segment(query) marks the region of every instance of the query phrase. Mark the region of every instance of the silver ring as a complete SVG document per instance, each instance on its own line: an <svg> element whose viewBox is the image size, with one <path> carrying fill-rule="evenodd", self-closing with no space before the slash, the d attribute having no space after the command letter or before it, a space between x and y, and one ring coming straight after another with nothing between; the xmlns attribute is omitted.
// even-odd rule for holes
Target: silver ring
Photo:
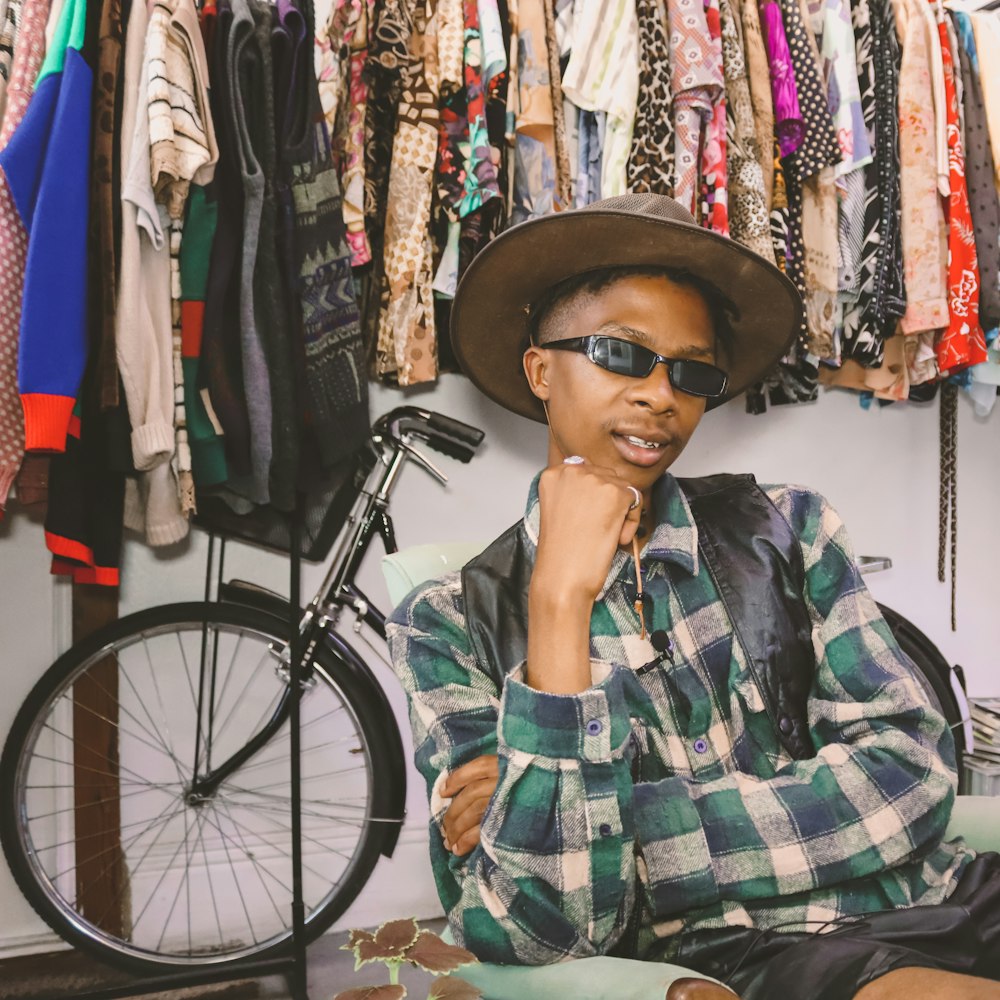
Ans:
<svg viewBox="0 0 1000 1000"><path fill-rule="evenodd" d="M577 455L573 455L564 459L563 464L576 465L583 464L586 460L581 456Z"/></svg>
<svg viewBox="0 0 1000 1000"><path fill-rule="evenodd" d="M640 491L635 487L631 485L627 485L627 487L634 495L634 499L627 510L631 511L635 509L640 505L642 499Z"/></svg>

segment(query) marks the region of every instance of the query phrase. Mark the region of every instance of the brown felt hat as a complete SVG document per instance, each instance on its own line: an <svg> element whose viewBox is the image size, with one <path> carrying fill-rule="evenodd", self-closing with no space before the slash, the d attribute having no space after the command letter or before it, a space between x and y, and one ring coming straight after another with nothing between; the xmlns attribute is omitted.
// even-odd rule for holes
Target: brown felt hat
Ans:
<svg viewBox="0 0 1000 1000"><path fill-rule="evenodd" d="M464 372L481 391L507 409L543 423L546 418L541 402L531 393L522 366L522 356L529 343L529 309L544 292L570 277L610 267L662 267L687 271L714 285L734 308L730 317L733 335L728 388L724 397L707 402L709 410L729 400L762 378L789 350L799 329L803 310L801 299L792 283L770 262L736 242L698 226L691 214L672 198L650 194L629 194L599 201L583 208L552 214L514 226L492 241L475 257L459 284L452 309L451 336L456 356Z"/></svg>

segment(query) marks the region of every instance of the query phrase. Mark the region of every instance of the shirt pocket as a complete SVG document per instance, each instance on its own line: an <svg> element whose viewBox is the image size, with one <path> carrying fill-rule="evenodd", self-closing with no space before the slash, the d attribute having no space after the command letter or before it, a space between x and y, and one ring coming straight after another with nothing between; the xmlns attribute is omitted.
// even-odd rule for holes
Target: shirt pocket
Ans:
<svg viewBox="0 0 1000 1000"><path fill-rule="evenodd" d="M783 767L793 760L784 748L779 738L775 722L768 713L762 692L749 668L744 668L736 676L731 686L731 727L733 742L732 762L735 770L762 778L771 778Z"/></svg>

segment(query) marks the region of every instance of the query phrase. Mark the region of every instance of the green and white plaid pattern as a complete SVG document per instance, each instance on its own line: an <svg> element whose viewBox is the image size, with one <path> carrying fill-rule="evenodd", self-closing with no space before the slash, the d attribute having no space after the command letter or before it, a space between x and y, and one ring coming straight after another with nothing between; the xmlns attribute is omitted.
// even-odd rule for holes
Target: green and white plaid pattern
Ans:
<svg viewBox="0 0 1000 1000"><path fill-rule="evenodd" d="M783 751L706 566L699 556L696 524L675 479L666 474L654 490L655 527L643 551L648 630L666 630L673 640L673 662L638 676L634 669L655 658L632 606L632 562L624 552L617 553L591 619L592 688L578 695L552 695L526 687L517 669L500 691L475 663L465 626L460 577L456 572L419 588L393 613L388 630L394 666L409 696L417 765L428 784L431 809L431 854L437 886L457 941L487 961L534 965L606 953L619 942L637 906L638 935L623 946L636 955L669 955L681 931L734 926L811 930L840 917L946 899L971 853L960 842L941 843L956 789L953 740L943 718L932 710L858 573L844 526L822 496L800 487L764 488L801 543L816 663L808 717L818 756L795 762ZM451 770L485 752L500 755L500 782L482 824L481 845L458 859L444 849L440 823L449 803L438 791ZM523 523L531 541L537 540L539 517L536 478Z"/></svg>

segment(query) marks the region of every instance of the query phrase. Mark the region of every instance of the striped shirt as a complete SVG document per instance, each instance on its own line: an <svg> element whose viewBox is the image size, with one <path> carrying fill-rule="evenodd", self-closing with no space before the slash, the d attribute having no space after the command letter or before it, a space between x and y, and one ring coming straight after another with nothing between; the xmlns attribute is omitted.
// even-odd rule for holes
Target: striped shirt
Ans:
<svg viewBox="0 0 1000 1000"><path fill-rule="evenodd" d="M654 487L655 526L642 552L648 625L672 638L672 663L638 674L657 654L641 637L630 590L631 559L617 552L591 618L592 687L575 696L544 693L522 683L522 664L499 689L475 661L465 626L460 575L454 573L420 587L392 614L388 630L394 667L408 693L417 765L428 785L431 810L430 849L436 884L457 941L486 961L535 965L610 952L670 959L687 931L736 926L806 931L850 915L945 900L971 854L960 841L941 843L956 789L953 740L943 718L932 709L860 576L841 519L819 494L796 486L764 487L801 544L816 663L807 716L817 756L792 761L778 738L703 557L688 501L668 474ZM499 781L481 826L481 845L458 859L443 847L441 822L450 802L439 793L448 773L480 754L499 754ZM537 542L540 513L535 479L522 525L530 542Z"/></svg>

